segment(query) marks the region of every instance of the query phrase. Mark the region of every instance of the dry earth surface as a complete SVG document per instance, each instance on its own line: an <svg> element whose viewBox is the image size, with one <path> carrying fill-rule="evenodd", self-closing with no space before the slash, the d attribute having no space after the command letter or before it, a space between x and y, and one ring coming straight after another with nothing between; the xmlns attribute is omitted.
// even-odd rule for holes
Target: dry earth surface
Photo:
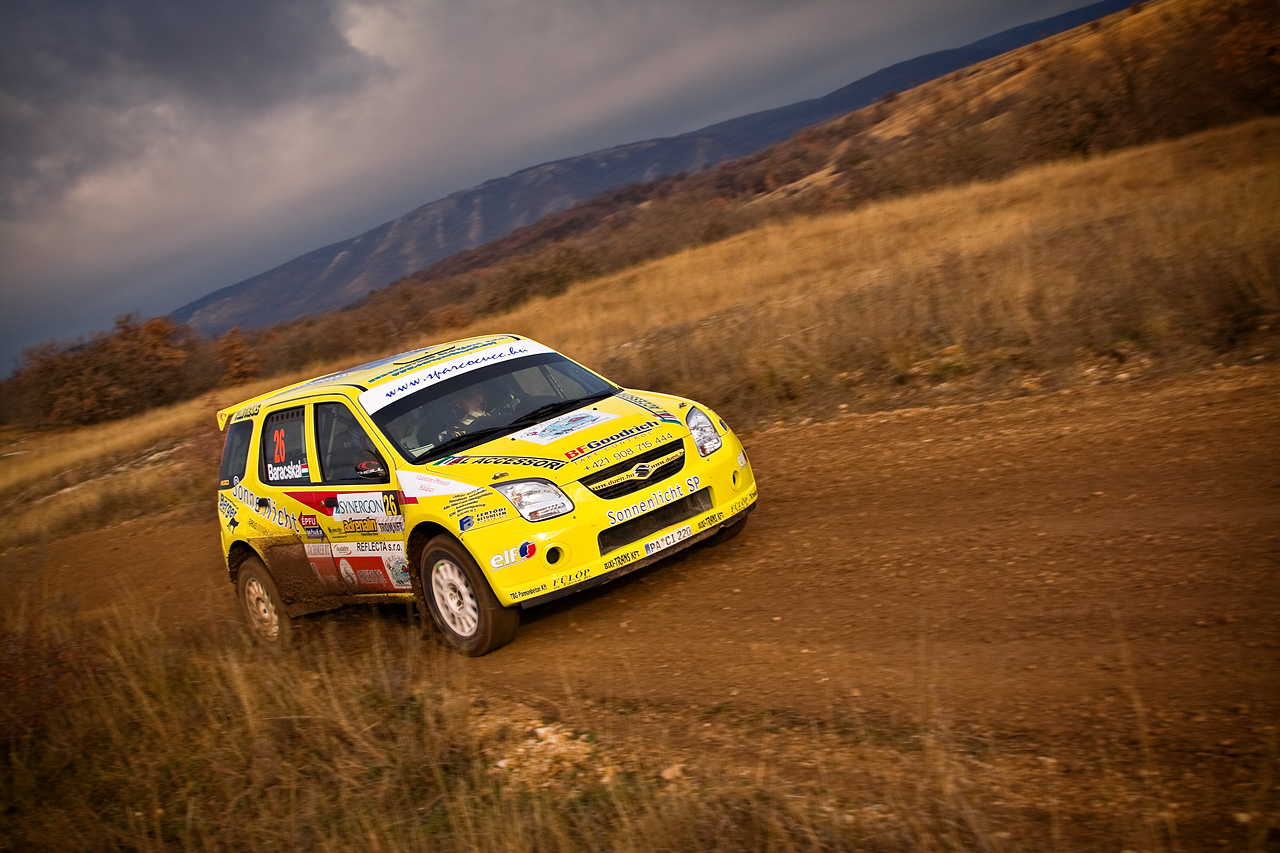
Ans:
<svg viewBox="0 0 1280 853"><path fill-rule="evenodd" d="M818 791L857 820L908 820L925 789L975 812L993 844L1030 819L1065 848L1152 845L1186 849L1280 849L1275 781L1280 694L1280 368L1263 365L1005 401L786 423L744 437L759 479L760 504L743 535L717 548L698 548L596 591L527 612L515 643L482 659L450 658L449 670L479 696L532 708L541 732L523 756L558 732L589 733L605 776L628 763L665 770L680 785L734 774L766 782L799 799ZM183 627L235 622L234 601L219 556L212 501L207 512L169 516L164 541L143 538L151 522L133 522L48 543L36 554L43 579L88 612L144 599L157 619ZM404 613L386 607L308 617L309 631L333 631L355 651L372 630L406 630Z"/></svg>

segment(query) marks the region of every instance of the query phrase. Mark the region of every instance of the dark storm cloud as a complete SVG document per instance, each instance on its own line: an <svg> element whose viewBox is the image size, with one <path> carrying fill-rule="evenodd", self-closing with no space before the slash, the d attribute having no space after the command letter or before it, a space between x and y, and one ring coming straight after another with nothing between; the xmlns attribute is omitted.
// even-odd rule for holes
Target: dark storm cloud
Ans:
<svg viewBox="0 0 1280 853"><path fill-rule="evenodd" d="M326 244L347 238L449 193L540 163L624 143L687 132L726 119L827 93L889 64L1083 5L1087 0L478 0L0 0L0 376L23 347L109 328L118 313L160 314Z"/></svg>
<svg viewBox="0 0 1280 853"><path fill-rule="evenodd" d="M380 66L350 45L341 31L337 4L310 0L80 0L5 0L0 9L0 211L6 217L22 215L42 202L54 200L77 178L124 158L140 158L156 145L181 134L187 125L204 121L233 121L267 112L279 105L349 93L361 87Z"/></svg>

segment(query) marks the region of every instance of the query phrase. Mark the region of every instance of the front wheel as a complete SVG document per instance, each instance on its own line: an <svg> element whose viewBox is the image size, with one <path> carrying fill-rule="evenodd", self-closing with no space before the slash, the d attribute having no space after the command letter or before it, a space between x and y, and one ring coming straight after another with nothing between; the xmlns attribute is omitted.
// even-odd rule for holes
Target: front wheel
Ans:
<svg viewBox="0 0 1280 853"><path fill-rule="evenodd" d="M285 610L283 601L269 572L258 557L252 556L246 558L239 566L236 585L239 608L254 641L268 646L283 647L288 645L292 635L292 621Z"/></svg>
<svg viewBox="0 0 1280 853"><path fill-rule="evenodd" d="M448 643L469 656L480 656L512 642L519 624L519 611L501 606L475 562L464 548L450 536L441 535L428 542L424 550L420 567L420 578L425 600L433 621Z"/></svg>

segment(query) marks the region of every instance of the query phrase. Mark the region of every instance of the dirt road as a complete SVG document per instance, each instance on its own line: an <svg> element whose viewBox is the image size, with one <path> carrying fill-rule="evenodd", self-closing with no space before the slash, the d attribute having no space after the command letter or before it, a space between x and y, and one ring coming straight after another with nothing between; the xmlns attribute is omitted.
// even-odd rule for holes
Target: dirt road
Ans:
<svg viewBox="0 0 1280 853"><path fill-rule="evenodd" d="M514 645L456 666L478 690L530 702L548 714L636 717L630 729L693 766L742 748L733 733L760 732L760 719L833 732L854 720L862 731L903 732L922 725L1036 757L1081 780L1097 779L1107 763L1143 767L1168 782L1161 796L1182 797L1202 841L1247 822L1266 819L1265 765L1274 764L1280 688L1280 369L1260 365L1144 384L1121 384L1011 401L786 423L745 437L760 483L760 504L744 535L716 549L697 549L599 590L528 612ZM48 578L94 607L112 600L126 584L144 591L158 618L186 624L235 619L232 591L220 567L211 501L207 521L171 519L173 538L162 548L138 541L136 522L51 544L43 554ZM396 623L395 614L363 611L318 617L359 638L371 619ZM794 750L778 759L813 765ZM95 553L91 571L79 555Z"/></svg>

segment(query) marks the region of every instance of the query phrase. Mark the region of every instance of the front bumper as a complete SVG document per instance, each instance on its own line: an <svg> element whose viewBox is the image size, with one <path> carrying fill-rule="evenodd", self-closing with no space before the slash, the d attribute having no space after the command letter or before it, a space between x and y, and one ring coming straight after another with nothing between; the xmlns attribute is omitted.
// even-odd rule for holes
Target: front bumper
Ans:
<svg viewBox="0 0 1280 853"><path fill-rule="evenodd" d="M740 442L731 431L723 435L724 446L706 458L698 457L689 440L684 444L691 457L679 473L633 494L611 500L602 499L577 482L562 487L576 505L573 513L537 524L515 519L463 536L463 542L482 567L499 601L506 605L534 606L618 578L706 539L721 529L742 522L754 506L758 495L754 475Z"/></svg>

